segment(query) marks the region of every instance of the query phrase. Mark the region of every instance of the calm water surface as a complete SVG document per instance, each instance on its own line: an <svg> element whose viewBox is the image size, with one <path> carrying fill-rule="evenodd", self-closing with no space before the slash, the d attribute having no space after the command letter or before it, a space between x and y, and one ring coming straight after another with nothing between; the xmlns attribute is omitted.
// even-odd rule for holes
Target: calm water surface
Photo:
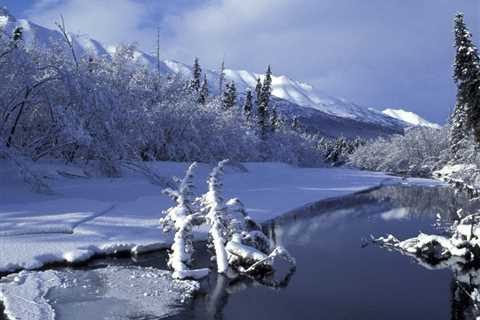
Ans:
<svg viewBox="0 0 480 320"><path fill-rule="evenodd" d="M270 236L289 250L297 258L297 270L286 286L280 289L273 289L251 281L240 285L213 274L209 282L209 286L204 295L198 297L193 307L173 319L247 319L252 316L257 319L463 319L464 297L454 297L456 283L449 270L429 271L408 258L373 245L364 246L364 239L372 235L383 235L390 232L401 238L416 236L420 230L424 232L440 232L432 226L438 213L445 219L449 219L459 207L466 206L466 202L453 196L448 189L440 188L398 187L386 187L378 190L333 201L325 201L270 222L266 227ZM215 291L217 281L225 281L220 294Z"/></svg>
<svg viewBox="0 0 480 320"><path fill-rule="evenodd" d="M265 224L265 230L270 237L288 249L297 260L297 269L292 275L283 270L271 281L256 281L252 279L231 279L214 273L202 283L202 289L192 304L171 319L343 319L423 319L465 319L465 310L471 307L467 299L460 293L449 269L433 271L428 270L409 258L368 243L367 239L372 235L378 236L391 233L402 239L418 235L418 231L439 233L438 228L433 226L437 213L445 220L449 220L461 206L467 209L468 202L445 188L435 187L390 186L334 200L323 201L288 214ZM160 252L135 258L113 258L94 261L87 267L101 267L106 264L151 266L165 268L166 252ZM196 254L196 264L201 267L210 265L207 252L199 249ZM56 307L59 311L69 307L59 299ZM156 319L153 314L141 319Z"/></svg>

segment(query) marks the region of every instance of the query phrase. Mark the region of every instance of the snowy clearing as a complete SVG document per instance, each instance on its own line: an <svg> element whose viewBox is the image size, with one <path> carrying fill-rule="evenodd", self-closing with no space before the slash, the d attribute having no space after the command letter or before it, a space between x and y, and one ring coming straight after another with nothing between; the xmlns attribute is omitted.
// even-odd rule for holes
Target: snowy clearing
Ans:
<svg viewBox="0 0 480 320"><path fill-rule="evenodd" d="M0 162L0 171L0 272L9 272L21 269L36 269L53 262L79 262L87 260L98 254L113 254L120 251L130 251L134 254L165 248L171 244L172 239L164 235L159 227L160 213L171 205L171 201L161 193L162 186L152 184L143 174L125 169L122 178L75 178L70 176L83 174L79 168L64 165L60 162L38 162L33 169L47 179L56 194L46 195L31 193L23 182L12 174L7 162ZM250 215L258 221L264 221L309 203L327 198L342 196L382 184L400 182L400 178L391 177L384 174L340 168L297 168L278 163L248 163L243 165L227 166L224 181L224 191L226 198L237 197L241 199ZM158 162L150 164L157 174L164 177L183 176L188 163ZM206 181L212 165L200 164L194 182L199 188L198 193L206 192ZM418 183L435 184L433 180L409 179L403 183ZM196 237L205 237L205 232L196 232Z"/></svg>
<svg viewBox="0 0 480 320"><path fill-rule="evenodd" d="M171 278L170 272L151 268L131 267L108 267L101 269L86 271L55 271L51 270L42 272L23 271L16 275L9 275L0 286L0 297L5 305L5 312L9 319L49 320L58 319L129 319L133 316L146 318L150 315L161 317L173 314L181 304L188 303L199 288L199 283L192 281L178 281ZM68 305L63 309L63 304Z"/></svg>

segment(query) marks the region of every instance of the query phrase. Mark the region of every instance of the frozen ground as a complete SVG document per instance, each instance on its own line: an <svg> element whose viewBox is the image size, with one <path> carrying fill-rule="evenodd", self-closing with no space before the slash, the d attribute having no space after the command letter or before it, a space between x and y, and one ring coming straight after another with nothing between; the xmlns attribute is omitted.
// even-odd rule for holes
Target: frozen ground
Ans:
<svg viewBox="0 0 480 320"><path fill-rule="evenodd" d="M175 313L179 305L190 302L194 292L199 289L199 283L192 281L178 281L171 278L170 272L151 268L129 267L108 267L101 269L86 271L23 271L19 274L7 276L0 285L0 296L5 306L5 312L9 319L47 320L60 319L76 320L81 319L140 319L161 318Z"/></svg>
<svg viewBox="0 0 480 320"><path fill-rule="evenodd" d="M79 262L101 253L111 253L121 250L139 252L166 247L170 242L169 237L165 236L157 226L162 211L172 204L166 197L160 194L162 187L151 183L144 175L126 169L122 178L99 178L85 177L83 172L78 168L54 162L36 164L35 170L43 174L56 194L50 195L35 194L29 191L23 182L14 175L6 162L0 162L0 272L6 272L21 269L36 269L47 263L60 261ZM339 168L296 168L276 163L250 163L227 167L224 184L226 197L239 197L247 208L251 216L261 221L277 216L313 201L340 196L384 183L397 182L401 179L376 173ZM182 176L188 164L165 162L152 164L156 173L165 177ZM206 178L212 166L203 164L197 169L196 184L200 193L206 190ZM413 183L433 183L429 180L412 179Z"/></svg>

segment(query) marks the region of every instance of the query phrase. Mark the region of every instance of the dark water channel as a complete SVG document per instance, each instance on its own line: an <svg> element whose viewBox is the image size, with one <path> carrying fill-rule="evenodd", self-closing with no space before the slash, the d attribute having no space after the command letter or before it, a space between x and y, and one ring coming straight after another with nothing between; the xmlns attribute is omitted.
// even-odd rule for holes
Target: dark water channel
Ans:
<svg viewBox="0 0 480 320"><path fill-rule="evenodd" d="M264 224L268 235L287 248L297 258L297 268L295 273L275 287L249 279L232 279L214 274L203 284L204 290L198 295L193 304L172 319L367 319L465 319L463 309L471 308L469 300L458 294L457 285L449 269L430 271L409 258L373 245L365 245L370 235L380 236L391 232L401 239L414 236L421 232L441 232L434 224L439 214L444 222L450 220L459 208L469 209L467 200L446 188L438 187L389 186L383 188L338 199L322 201ZM134 263L138 265L165 267L165 252L139 257L136 261L116 259L115 263ZM196 263L204 266L209 264L205 252L200 252Z"/></svg>
<svg viewBox="0 0 480 320"><path fill-rule="evenodd" d="M431 271L419 265L409 258L373 245L365 245L365 238L372 234L377 236L392 233L401 239L418 235L418 231L429 232L440 232L434 225L438 213L445 221L455 215L458 208L468 206L467 202L444 188L401 187L386 187L374 191L331 201L324 201L305 209L274 220L266 225L269 235L289 250L297 258L297 271L283 288L273 288L253 282L231 283L224 279L218 278L227 283L220 294L215 292L217 278L210 280L210 288L204 295L199 296L192 307L173 319L366 319L370 320L379 319L465 319L463 310L471 307L468 300L456 290L457 283L449 269Z"/></svg>
<svg viewBox="0 0 480 320"><path fill-rule="evenodd" d="M288 214L265 224L265 230L270 237L288 249L297 260L296 273L278 275L271 281L258 281L251 279L231 279L214 273L202 283L202 289L192 303L171 319L277 319L327 319L331 320L364 319L372 320L379 319L436 319L468 319L468 310L472 308L470 301L458 288L458 283L450 269L430 270L420 265L412 259L368 243L369 235L379 236L391 233L402 239L415 236L420 232L442 232L434 224L439 214L444 222L450 220L459 208L471 209L465 199L446 188L440 187L390 186L338 199L323 201ZM165 268L166 252L158 252L135 258L110 258L91 262L86 268L100 268L105 265L138 265ZM210 266L206 250L199 250L196 255L196 264L200 266Z"/></svg>

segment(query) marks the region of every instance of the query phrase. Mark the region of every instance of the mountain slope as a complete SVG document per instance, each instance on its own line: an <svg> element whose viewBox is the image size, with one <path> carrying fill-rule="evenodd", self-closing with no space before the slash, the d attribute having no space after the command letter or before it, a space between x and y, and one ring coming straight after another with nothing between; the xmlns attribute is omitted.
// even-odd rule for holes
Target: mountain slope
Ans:
<svg viewBox="0 0 480 320"><path fill-rule="evenodd" d="M382 113L405 122L411 125L412 126L420 126L433 128L438 129L442 128L441 127L440 125L428 121L416 114L402 109L390 109L390 108L382 111Z"/></svg>
<svg viewBox="0 0 480 320"><path fill-rule="evenodd" d="M314 89L311 85L282 76L272 76L272 94L276 99L279 111L287 118L298 117L308 131L324 134L330 136L365 136L369 137L394 133L402 133L403 129L412 125L393 117L371 108L365 108L350 102L323 94ZM24 40L28 46L35 46L41 48L48 48L54 44L66 46L60 32L43 27L24 19L17 19L9 14L5 9L0 9L0 28L9 34L17 27L22 27ZM115 47L104 48L99 42L82 35L68 34L78 56L102 56L110 58L115 51ZM263 75L243 70L232 70L226 69L225 74L226 81L235 81L238 90L241 94L248 88L254 89L257 78L263 78ZM186 78L191 77L192 73L191 67L173 60L161 60L160 65L160 73L165 74L179 74ZM134 56L136 61L150 68L157 68L157 59L153 56L136 49ZM205 71L213 94L218 94L219 73L211 70Z"/></svg>

